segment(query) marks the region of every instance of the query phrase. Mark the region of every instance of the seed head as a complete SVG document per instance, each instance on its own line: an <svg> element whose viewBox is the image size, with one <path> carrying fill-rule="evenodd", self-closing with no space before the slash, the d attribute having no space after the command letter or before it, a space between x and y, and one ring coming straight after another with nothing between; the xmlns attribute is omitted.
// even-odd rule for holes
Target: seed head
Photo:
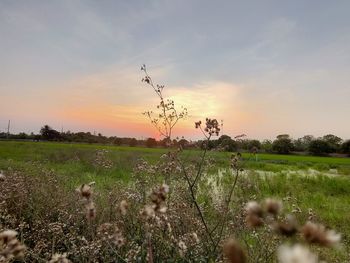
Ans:
<svg viewBox="0 0 350 263"><path fill-rule="evenodd" d="M81 195L81 197L87 200L89 200L91 198L92 194L92 188L90 184L92 183L88 184L83 184L75 190Z"/></svg>
<svg viewBox="0 0 350 263"><path fill-rule="evenodd" d="M119 209L122 215L126 215L127 211L127 210L129 206L126 200L123 200L120 202Z"/></svg>
<svg viewBox="0 0 350 263"><path fill-rule="evenodd" d="M70 263L72 262L68 259L67 258L67 254L65 253L61 254L55 253L57 254L54 254L49 262L50 263Z"/></svg>
<svg viewBox="0 0 350 263"><path fill-rule="evenodd" d="M86 206L86 217L89 221L95 219L96 215L96 210L94 202L90 201Z"/></svg>
<svg viewBox="0 0 350 263"><path fill-rule="evenodd" d="M23 258L26 247L20 243L21 242L17 240L16 235L18 234L16 231L12 230L6 230L0 233L0 259L1 263L3 258L5 260L5 262L9 261L14 258Z"/></svg>
<svg viewBox="0 0 350 263"><path fill-rule="evenodd" d="M280 234L286 236L292 236L296 234L298 230L298 225L296 220L294 216L292 215L287 215L286 220L283 222L277 222L274 224L273 225L274 230Z"/></svg>
<svg viewBox="0 0 350 263"><path fill-rule="evenodd" d="M5 176L1 170L0 172L0 181L4 181L6 177Z"/></svg>
<svg viewBox="0 0 350 263"><path fill-rule="evenodd" d="M284 245L279 247L277 255L278 257L279 263L318 263L318 257L307 249L307 248L299 244L294 244L296 245L290 246Z"/></svg>
<svg viewBox="0 0 350 263"><path fill-rule="evenodd" d="M223 253L227 263L243 263L247 262L247 259L245 253L238 242L235 239L231 238L225 241L223 248Z"/></svg>
<svg viewBox="0 0 350 263"><path fill-rule="evenodd" d="M322 246L333 247L339 245L341 239L341 235L337 233L333 230L327 229L322 225L313 223L309 221L303 226L301 231L303 236L306 241L310 243L314 243L318 244Z"/></svg>
<svg viewBox="0 0 350 263"><path fill-rule="evenodd" d="M192 238L195 243L198 244L200 242L200 238L199 240L197 233L193 232L191 235Z"/></svg>
<svg viewBox="0 0 350 263"><path fill-rule="evenodd" d="M264 207L266 212L275 216L276 216L281 212L282 208L282 203L281 201L269 198L266 198L264 202Z"/></svg>
<svg viewBox="0 0 350 263"><path fill-rule="evenodd" d="M247 203L246 208L246 221L248 226L251 227L258 227L263 225L264 224L263 219L263 210L260 205L256 202L255 201L251 201Z"/></svg>
<svg viewBox="0 0 350 263"><path fill-rule="evenodd" d="M180 256L183 257L187 250L187 247L184 241L182 241L182 240L178 242L179 252Z"/></svg>

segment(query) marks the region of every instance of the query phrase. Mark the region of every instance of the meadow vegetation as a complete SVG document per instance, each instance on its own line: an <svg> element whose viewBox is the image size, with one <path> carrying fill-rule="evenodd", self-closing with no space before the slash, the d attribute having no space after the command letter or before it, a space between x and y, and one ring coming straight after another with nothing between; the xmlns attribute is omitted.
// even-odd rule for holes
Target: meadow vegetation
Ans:
<svg viewBox="0 0 350 263"><path fill-rule="evenodd" d="M165 261L206 261L208 248L202 247L202 242L206 239L206 235L187 196L187 188L180 172L170 166L171 174L167 168L171 160L163 159L168 150L133 147L99 146L94 145L38 142L18 142L2 141L0 145L0 168L4 177L1 182L1 230L12 229L19 233L18 237L27 247L25 260L35 262L46 262L56 253L67 253L67 258L74 262L103 262L145 261L148 254L148 247L143 219L138 214L149 201L148 197L151 191L165 181L164 175L168 175L169 195L166 205L168 209L166 214L168 220L160 223L165 228L169 223L175 239L168 244L163 240L171 237L156 236L157 243L152 243L154 262ZM300 223L310 220L324 224L342 233L342 247L336 249L311 247L327 262L345 262L348 258L350 232L347 224L350 219L348 208L350 197L350 182L349 178L350 160L345 158L258 154L258 160L250 152L242 155L242 168L230 206L230 210L223 240L232 236L241 241L244 250L254 262L259 258L261 262L274 262L276 249L283 240L278 234L272 234L269 227L252 231L245 223L245 204L252 200L258 201L272 197L283 201L284 210L294 215ZM198 190L199 203L214 226L220 212L220 191L226 191L232 181L230 169L230 153L210 151L208 155L205 171ZM74 191L79 185L94 181L94 206L96 210L96 218L90 222L86 219L84 201L79 201L79 195ZM183 161L198 165L200 150L186 150L181 152ZM115 224L123 235L123 245L119 249L108 236L114 237ZM124 199L129 205L126 215L122 215L118 208ZM109 228L107 237L102 237L98 231L105 227ZM191 247L195 237L199 239L199 245ZM217 253L215 260L220 260L223 254ZM186 252L181 252L179 241L183 249L186 245ZM162 235L168 233L165 229L161 228ZM165 220L162 213L159 220ZM316 176L311 171L319 171Z"/></svg>

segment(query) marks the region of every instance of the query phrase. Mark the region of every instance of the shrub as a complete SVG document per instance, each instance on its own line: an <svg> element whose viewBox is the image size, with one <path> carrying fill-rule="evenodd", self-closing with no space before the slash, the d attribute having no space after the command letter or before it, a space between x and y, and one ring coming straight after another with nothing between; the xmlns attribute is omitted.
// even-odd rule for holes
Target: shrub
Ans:
<svg viewBox="0 0 350 263"><path fill-rule="evenodd" d="M323 156L321 155L326 155L332 152L332 147L328 142L321 139L315 139L317 140L313 140L309 145L309 149L308 149L311 154L316 155Z"/></svg>
<svg viewBox="0 0 350 263"><path fill-rule="evenodd" d="M276 140L273 142L272 147L273 151L274 151L280 154L289 154L291 150L292 152L293 147L292 140L288 137L280 137L278 136Z"/></svg>
<svg viewBox="0 0 350 263"><path fill-rule="evenodd" d="M157 141L153 138L148 138L146 141L146 145L148 148L152 148L157 146Z"/></svg>
<svg viewBox="0 0 350 263"><path fill-rule="evenodd" d="M344 144L341 145L341 149L342 153L344 153L350 155L350 140L348 140L342 143Z"/></svg>

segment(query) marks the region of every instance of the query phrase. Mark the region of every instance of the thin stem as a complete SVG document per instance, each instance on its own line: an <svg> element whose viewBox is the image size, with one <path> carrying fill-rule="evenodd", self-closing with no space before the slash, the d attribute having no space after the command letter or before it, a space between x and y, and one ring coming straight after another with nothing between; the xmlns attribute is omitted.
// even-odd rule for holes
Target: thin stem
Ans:
<svg viewBox="0 0 350 263"><path fill-rule="evenodd" d="M198 170L197 174L192 184L191 183L191 188L195 187L196 184L200 176L202 171L202 167L204 163L205 157L207 152L208 146L210 139L211 135L209 135L206 142L204 143L206 143L205 148L202 155L200 164Z"/></svg>
<svg viewBox="0 0 350 263"><path fill-rule="evenodd" d="M237 167L236 170L235 179L233 184L230 190L228 197L226 201L226 205L225 214L222 221L221 228L219 234L218 239L215 246L213 250L214 251L216 250L221 240L227 219L228 219L228 215L229 205L231 201L234 189L235 189L237 182L239 174L239 170Z"/></svg>
<svg viewBox="0 0 350 263"><path fill-rule="evenodd" d="M204 216L202 212L195 196L194 190L189 177L182 162L178 159L184 173L186 181L187 181L188 185L192 200L197 210L199 216L207 234L212 244L215 245L215 243L213 239L210 231L204 218Z"/></svg>

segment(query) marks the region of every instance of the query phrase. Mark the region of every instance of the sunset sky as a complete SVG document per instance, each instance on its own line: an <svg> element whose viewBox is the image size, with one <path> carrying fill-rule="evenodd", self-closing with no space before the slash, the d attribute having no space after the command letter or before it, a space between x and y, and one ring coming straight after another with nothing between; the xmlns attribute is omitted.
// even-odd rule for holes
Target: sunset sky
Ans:
<svg viewBox="0 0 350 263"><path fill-rule="evenodd" d="M58 130L89 131L110 135L133 137L159 137L142 113L146 110L155 108L158 100L152 90L141 81L143 75L139 68L144 62L155 82L165 85L165 96L173 98L177 104L188 108L189 117L176 128L175 135L198 139L198 132L194 128L194 121L208 117L224 120L224 132L231 136L244 133L250 138L273 138L280 133L290 133L295 139L309 133L317 136L332 133L346 139L350 137L350 1L304 1L205 1L201 0L157 1L138 1L130 0L110 1L66 0L48 1L0 0L0 131L7 130L7 121L11 120L11 132L38 132L45 123Z"/></svg>

